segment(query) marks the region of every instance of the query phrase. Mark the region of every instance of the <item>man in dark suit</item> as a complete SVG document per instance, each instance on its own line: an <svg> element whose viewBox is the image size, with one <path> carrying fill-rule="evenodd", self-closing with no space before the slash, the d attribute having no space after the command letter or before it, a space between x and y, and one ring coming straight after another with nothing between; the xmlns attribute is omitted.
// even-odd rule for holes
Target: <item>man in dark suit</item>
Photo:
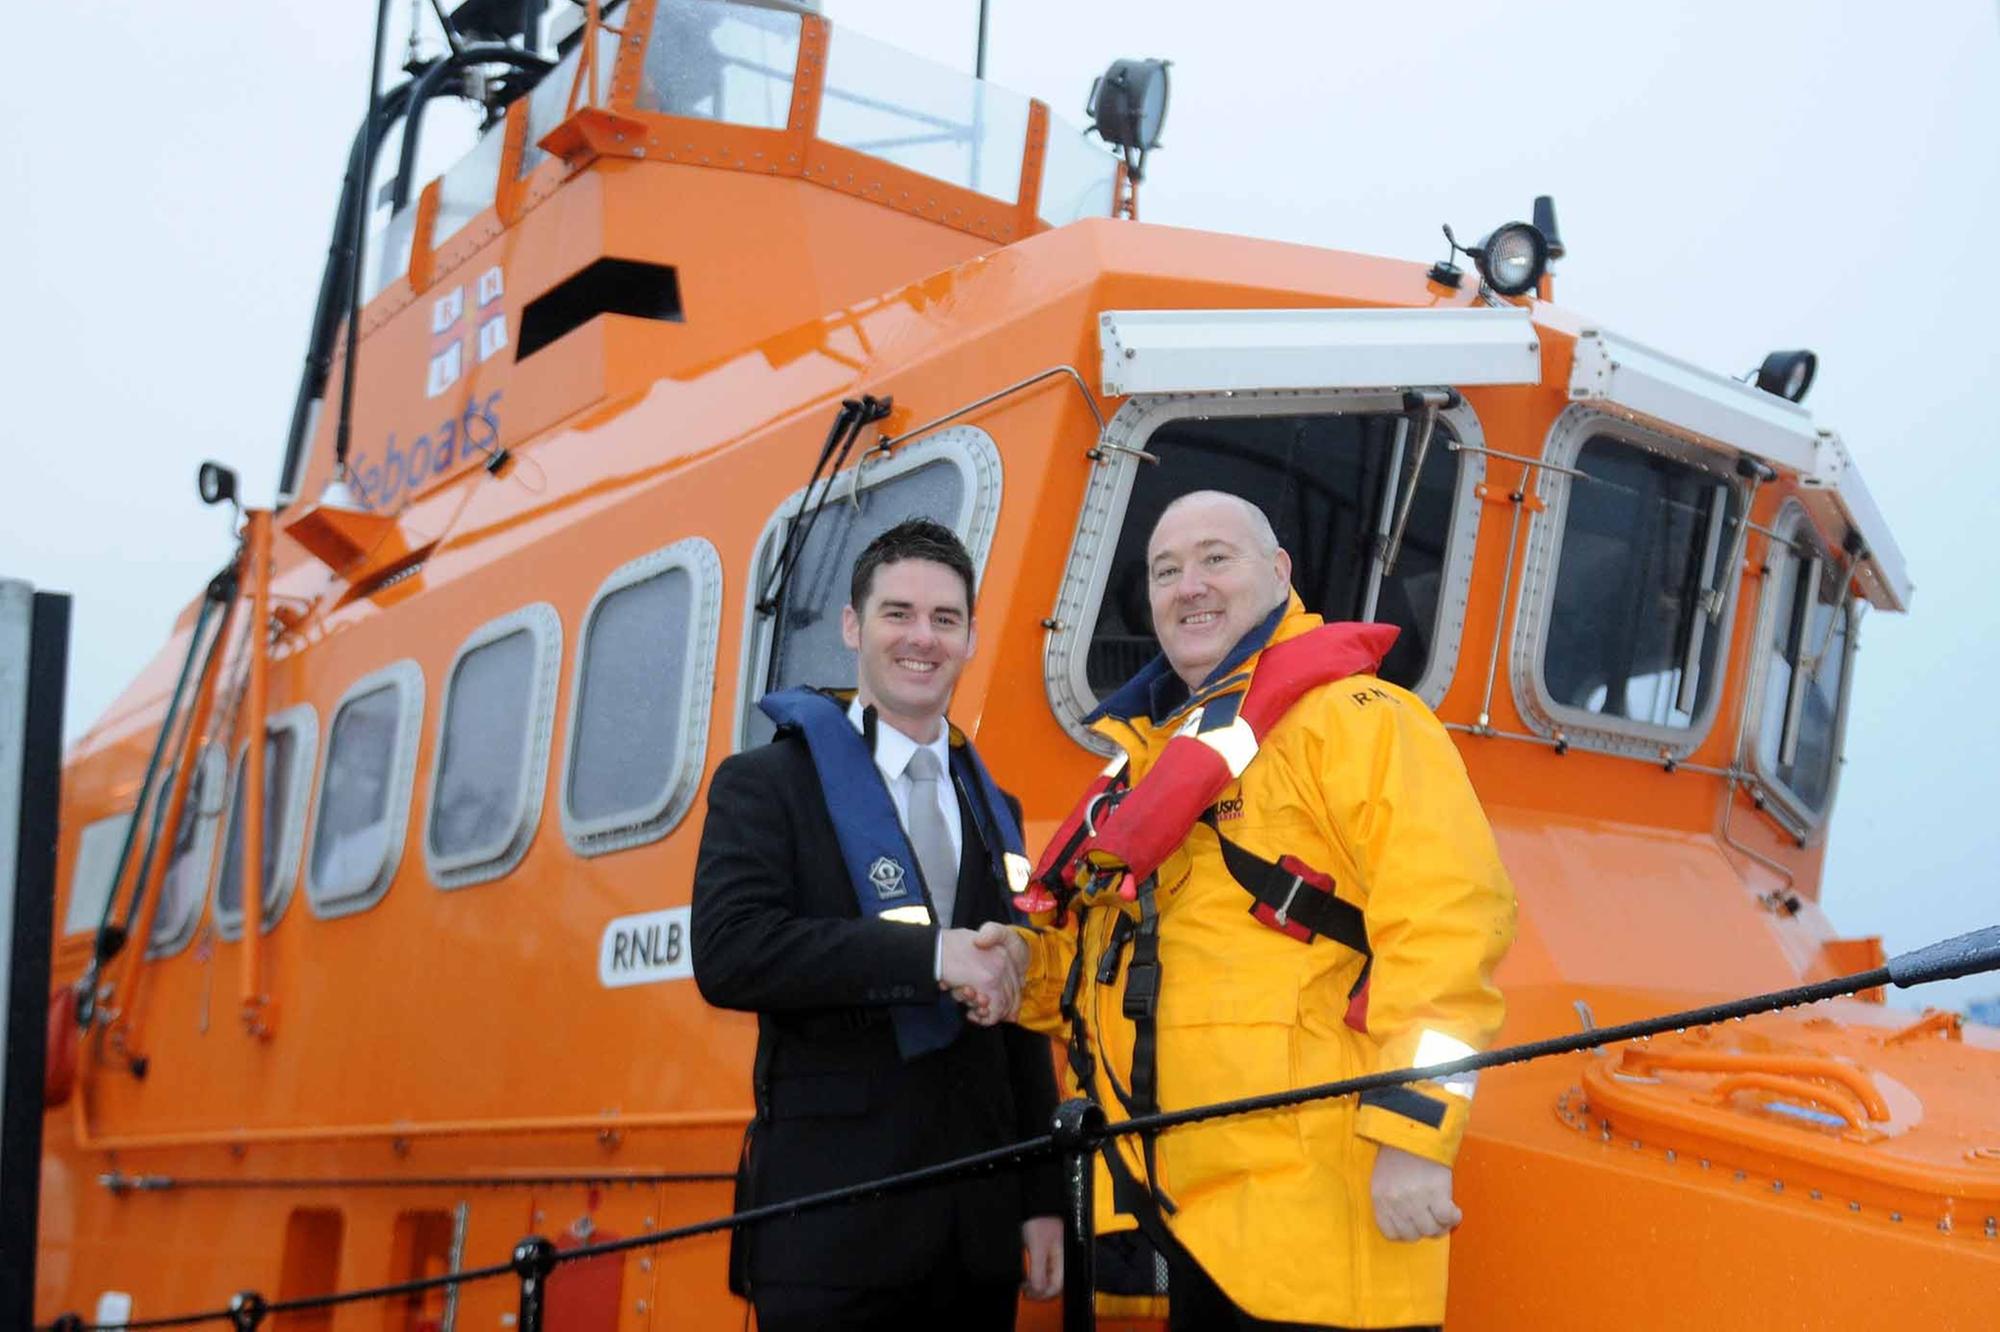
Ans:
<svg viewBox="0 0 2000 1332"><path fill-rule="evenodd" d="M725 759L712 779L693 896L692 938L695 979L710 1004L759 1013L753 1122L738 1180L739 1205L762 1205L990 1149L1045 1132L1056 1098L1046 1040L995 1021L1013 1006L1017 978L1000 952L974 946L978 925L1007 918L1009 873L1022 874L1018 802L997 791L971 747L944 718L954 684L974 647L972 562L950 529L915 519L878 536L856 561L842 635L859 659L854 696L789 689L760 704L781 726L772 744ZM1026 1247L1030 1296L1051 1299L1061 1287L1060 1185L1052 1167L1038 1167L775 1220L738 1234L732 1252L732 1286L753 1299L761 1329L898 1328L946 1318L952 1328L1012 1328Z"/></svg>

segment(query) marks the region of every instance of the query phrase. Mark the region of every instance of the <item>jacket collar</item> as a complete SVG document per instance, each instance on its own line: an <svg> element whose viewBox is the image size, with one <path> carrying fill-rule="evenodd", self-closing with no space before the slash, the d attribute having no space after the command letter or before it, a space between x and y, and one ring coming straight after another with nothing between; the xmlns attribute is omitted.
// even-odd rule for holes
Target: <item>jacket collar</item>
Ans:
<svg viewBox="0 0 2000 1332"><path fill-rule="evenodd" d="M1272 641L1282 623L1293 613L1304 611L1295 593L1288 592L1286 600L1275 607L1267 617L1244 635L1192 693L1168 663L1162 652L1082 719L1087 724L1106 718L1127 722L1140 715L1157 722L1171 716L1195 700L1211 694L1243 672L1246 663Z"/></svg>

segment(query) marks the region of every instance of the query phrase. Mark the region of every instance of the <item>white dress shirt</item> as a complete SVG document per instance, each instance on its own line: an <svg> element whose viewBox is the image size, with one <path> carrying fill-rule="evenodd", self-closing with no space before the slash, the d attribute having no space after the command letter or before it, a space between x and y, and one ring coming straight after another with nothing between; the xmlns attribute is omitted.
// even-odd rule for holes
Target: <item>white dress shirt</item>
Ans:
<svg viewBox="0 0 2000 1332"><path fill-rule="evenodd" d="M955 857L962 858L964 843L960 812L951 773L948 725L940 718L937 737L922 746L893 726L878 719L873 757L891 797L900 825L908 836L910 788L912 784L906 770L910 759L919 747L931 749L938 759L943 777L937 784L940 808ZM950 928L950 921L939 921L934 957L934 978L941 974L943 930ZM848 718L858 732L863 731L864 707L858 697L849 703Z"/></svg>

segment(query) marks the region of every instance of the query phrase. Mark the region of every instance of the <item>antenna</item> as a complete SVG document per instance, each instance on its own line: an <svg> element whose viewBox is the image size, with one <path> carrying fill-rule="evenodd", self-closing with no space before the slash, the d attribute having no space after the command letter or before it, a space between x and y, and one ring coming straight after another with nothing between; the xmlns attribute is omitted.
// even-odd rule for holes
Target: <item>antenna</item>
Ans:
<svg viewBox="0 0 2000 1332"><path fill-rule="evenodd" d="M986 76L986 58L988 35L988 0L979 0L978 11L978 26L975 65L975 76L983 81Z"/></svg>

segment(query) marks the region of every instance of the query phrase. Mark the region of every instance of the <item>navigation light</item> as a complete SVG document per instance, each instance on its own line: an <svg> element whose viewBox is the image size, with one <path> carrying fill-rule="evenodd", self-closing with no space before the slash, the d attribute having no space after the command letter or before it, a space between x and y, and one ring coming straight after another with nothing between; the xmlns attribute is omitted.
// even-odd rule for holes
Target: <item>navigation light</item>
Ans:
<svg viewBox="0 0 2000 1332"><path fill-rule="evenodd" d="M1756 387L1794 403L1800 402L1809 390L1816 372L1817 358L1815 353L1809 350L1775 351L1767 355L1756 375Z"/></svg>

